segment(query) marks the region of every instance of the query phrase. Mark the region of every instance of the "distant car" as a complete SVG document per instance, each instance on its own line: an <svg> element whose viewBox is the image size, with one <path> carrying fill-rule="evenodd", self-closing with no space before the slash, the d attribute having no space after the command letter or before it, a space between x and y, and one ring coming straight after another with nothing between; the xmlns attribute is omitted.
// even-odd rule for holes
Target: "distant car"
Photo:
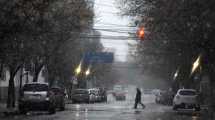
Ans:
<svg viewBox="0 0 215 120"><path fill-rule="evenodd" d="M145 95L153 94L153 93L152 89L144 89L143 92Z"/></svg>
<svg viewBox="0 0 215 120"><path fill-rule="evenodd" d="M159 89L153 89L152 92L155 96L161 92L161 90Z"/></svg>
<svg viewBox="0 0 215 120"><path fill-rule="evenodd" d="M107 92L105 88L99 88L99 93L101 97L101 102L107 102Z"/></svg>
<svg viewBox="0 0 215 120"><path fill-rule="evenodd" d="M121 85L116 85L113 87L113 91L112 94L115 98L117 100L126 100L126 91L124 91L124 87Z"/></svg>
<svg viewBox="0 0 215 120"><path fill-rule="evenodd" d="M174 95L171 91L161 91L158 93L156 93L155 102L158 103L166 105L172 105L172 103Z"/></svg>
<svg viewBox="0 0 215 120"><path fill-rule="evenodd" d="M47 110L51 114L55 113L55 104L54 95L50 90L49 92L49 88L48 84L44 83L34 82L33 83L29 83L24 85L22 89L22 91L18 104L19 111L24 114L28 112L28 111L37 110Z"/></svg>
<svg viewBox="0 0 215 120"><path fill-rule="evenodd" d="M120 93L119 91L115 93L114 96L116 100L126 100L126 93L122 91Z"/></svg>
<svg viewBox="0 0 215 120"><path fill-rule="evenodd" d="M157 103L161 103L162 99L162 91L160 91L156 93L155 96L155 102Z"/></svg>
<svg viewBox="0 0 215 120"><path fill-rule="evenodd" d="M63 91L65 90L59 87L53 87L49 90L52 91L54 93L55 101L55 106L61 110L61 111L65 110L65 103L66 93Z"/></svg>
<svg viewBox="0 0 215 120"><path fill-rule="evenodd" d="M99 88L93 88L95 93L96 98L96 102L101 102L102 100L102 96L101 96Z"/></svg>
<svg viewBox="0 0 215 120"><path fill-rule="evenodd" d="M176 110L181 108L184 109L196 109L194 110L198 111L200 110L200 106L197 100L197 94L196 90L192 89L179 89L176 94L173 100L173 110Z"/></svg>
<svg viewBox="0 0 215 120"><path fill-rule="evenodd" d="M92 103L96 102L97 100L96 94L96 90L94 89L89 89L89 102Z"/></svg>
<svg viewBox="0 0 215 120"><path fill-rule="evenodd" d="M77 89L73 91L72 94L72 99L73 103L78 103L76 102L80 103L84 102L85 103L89 103L90 101L90 97L89 90L87 89Z"/></svg>

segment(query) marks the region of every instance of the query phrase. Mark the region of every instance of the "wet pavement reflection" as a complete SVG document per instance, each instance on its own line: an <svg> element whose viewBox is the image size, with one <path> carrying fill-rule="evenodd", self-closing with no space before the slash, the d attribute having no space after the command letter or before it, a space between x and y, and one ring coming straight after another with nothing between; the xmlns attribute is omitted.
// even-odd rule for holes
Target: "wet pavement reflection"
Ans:
<svg viewBox="0 0 215 120"><path fill-rule="evenodd" d="M108 97L110 97L107 103L84 104L67 104L66 109L65 111L59 111L55 114L54 115L50 115L45 112L31 112L26 115L20 115L2 118L1 120L206 120L208 119L203 119L200 114L201 113L197 113L190 111L185 111L187 112L181 111L173 111L171 106L166 106L158 104L155 103L154 100L153 96L144 96L144 102L143 102L146 106L145 110L140 107L137 109L133 109L133 104L134 104L132 96L125 101L116 101L110 96Z"/></svg>

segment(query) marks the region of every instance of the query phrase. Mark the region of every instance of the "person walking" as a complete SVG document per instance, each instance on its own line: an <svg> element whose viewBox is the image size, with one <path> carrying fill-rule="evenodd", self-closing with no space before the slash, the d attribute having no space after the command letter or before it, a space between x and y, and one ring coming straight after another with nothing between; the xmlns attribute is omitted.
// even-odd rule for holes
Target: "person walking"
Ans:
<svg viewBox="0 0 215 120"><path fill-rule="evenodd" d="M138 88L136 88L136 95L135 100L134 109L136 109L138 104L141 104L142 107L144 110L145 106L141 101L141 90Z"/></svg>

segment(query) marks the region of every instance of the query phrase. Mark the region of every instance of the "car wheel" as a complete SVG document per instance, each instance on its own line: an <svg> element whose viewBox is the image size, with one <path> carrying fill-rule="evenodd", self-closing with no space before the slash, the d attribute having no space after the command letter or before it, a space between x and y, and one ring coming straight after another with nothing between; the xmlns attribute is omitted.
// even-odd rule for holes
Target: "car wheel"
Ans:
<svg viewBox="0 0 215 120"><path fill-rule="evenodd" d="M20 115L21 114L26 114L27 112L26 108L19 108Z"/></svg>
<svg viewBox="0 0 215 120"><path fill-rule="evenodd" d="M48 111L49 113L50 114L55 114L56 112L56 111L55 107L51 107L51 109L50 107Z"/></svg>
<svg viewBox="0 0 215 120"><path fill-rule="evenodd" d="M173 105L173 110L177 110L179 108L175 105Z"/></svg>

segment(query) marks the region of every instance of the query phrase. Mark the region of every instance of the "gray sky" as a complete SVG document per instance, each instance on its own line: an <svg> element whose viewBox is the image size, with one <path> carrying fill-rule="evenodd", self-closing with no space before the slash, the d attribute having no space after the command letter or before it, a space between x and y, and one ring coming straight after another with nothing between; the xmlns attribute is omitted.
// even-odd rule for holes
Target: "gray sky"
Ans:
<svg viewBox="0 0 215 120"><path fill-rule="evenodd" d="M94 28L99 29L100 33L101 31L102 36L128 36L128 34L126 33L121 33L122 31L126 31L130 28L127 27L129 23L129 19L127 18L123 18L120 16L116 14L119 13L119 10L117 9L115 0L95 0L95 9L94 7L95 13L96 15ZM106 49L115 51L115 55L116 61L126 61L126 60L128 49L127 41L125 40L117 40L100 38L103 44ZM110 32L110 30L112 30L115 32ZM105 29L106 30L101 30L101 29Z"/></svg>

